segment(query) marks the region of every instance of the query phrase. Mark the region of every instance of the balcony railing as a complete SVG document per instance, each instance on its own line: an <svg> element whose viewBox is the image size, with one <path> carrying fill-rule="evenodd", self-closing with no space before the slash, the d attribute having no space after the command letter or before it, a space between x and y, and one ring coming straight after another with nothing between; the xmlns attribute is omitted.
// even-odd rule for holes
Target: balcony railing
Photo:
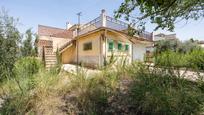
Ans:
<svg viewBox="0 0 204 115"><path fill-rule="evenodd" d="M81 35L93 30L94 30L100 27L106 27L117 30L121 31L129 29L128 28L128 23L122 22L124 21L116 20L116 19L109 16L104 16L104 18L102 14L101 16L100 16L89 22L85 24L80 27L79 35ZM145 39L152 40L152 33L144 31L142 31L142 32L138 34L138 36L143 38Z"/></svg>

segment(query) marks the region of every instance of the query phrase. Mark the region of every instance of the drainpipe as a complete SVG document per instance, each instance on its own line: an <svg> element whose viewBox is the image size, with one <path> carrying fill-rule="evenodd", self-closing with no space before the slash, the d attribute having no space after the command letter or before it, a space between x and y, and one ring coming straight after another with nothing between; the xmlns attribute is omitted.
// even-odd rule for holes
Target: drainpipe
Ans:
<svg viewBox="0 0 204 115"><path fill-rule="evenodd" d="M107 39L106 34L107 36L107 30L105 29L104 37L105 45L105 56L104 61L108 60L107 59Z"/></svg>

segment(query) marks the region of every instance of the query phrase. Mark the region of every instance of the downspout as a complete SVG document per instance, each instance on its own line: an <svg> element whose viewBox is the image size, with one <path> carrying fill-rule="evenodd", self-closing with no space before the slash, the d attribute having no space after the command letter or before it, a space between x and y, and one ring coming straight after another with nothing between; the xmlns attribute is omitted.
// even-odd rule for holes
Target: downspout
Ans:
<svg viewBox="0 0 204 115"><path fill-rule="evenodd" d="M106 34L107 36L107 30L105 29L104 35L105 47L105 54L104 61L107 61L107 39Z"/></svg>

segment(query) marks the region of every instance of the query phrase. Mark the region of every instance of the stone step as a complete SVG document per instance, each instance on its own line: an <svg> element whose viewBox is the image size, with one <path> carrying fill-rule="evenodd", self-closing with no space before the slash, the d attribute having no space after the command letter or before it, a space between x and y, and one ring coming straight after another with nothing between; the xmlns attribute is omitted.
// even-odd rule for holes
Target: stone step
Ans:
<svg viewBox="0 0 204 115"><path fill-rule="evenodd" d="M56 60L57 59L56 56L47 56L46 55L45 60Z"/></svg>
<svg viewBox="0 0 204 115"><path fill-rule="evenodd" d="M49 68L54 67L56 65L54 64L48 64L47 66L46 64L46 69Z"/></svg>
<svg viewBox="0 0 204 115"><path fill-rule="evenodd" d="M52 64L56 64L58 62L53 60L54 61L46 61L48 60L45 61L46 65Z"/></svg>
<svg viewBox="0 0 204 115"><path fill-rule="evenodd" d="M47 56L54 57L52 56L56 57L56 55L54 54L46 54L45 57L49 57Z"/></svg>
<svg viewBox="0 0 204 115"><path fill-rule="evenodd" d="M57 64L57 58L55 53L47 53L49 54L45 54L45 64L46 70L48 70L53 67Z"/></svg>

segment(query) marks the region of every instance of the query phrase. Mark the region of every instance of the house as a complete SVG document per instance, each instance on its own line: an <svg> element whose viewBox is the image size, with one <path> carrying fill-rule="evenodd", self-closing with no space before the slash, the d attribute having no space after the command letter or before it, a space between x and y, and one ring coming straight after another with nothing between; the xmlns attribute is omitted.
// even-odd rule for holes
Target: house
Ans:
<svg viewBox="0 0 204 115"><path fill-rule="evenodd" d="M204 47L204 41L200 41L198 42L199 46L201 46L203 49Z"/></svg>
<svg viewBox="0 0 204 115"><path fill-rule="evenodd" d="M137 35L131 36L126 32L128 28L128 24L124 22L115 19L111 17L107 16L105 10L102 10L100 16L89 22L83 25L76 24L72 26L70 26L66 29L60 29L49 27L49 29L44 32L43 36L39 34L39 43L43 41L43 40L47 40L47 43L39 45L41 48L39 52L44 60L46 61L47 57L57 51L58 48L61 55L61 62L64 64L72 64L70 63L77 64L82 63L86 66L96 67L104 65L106 61L110 60L112 56L119 61L124 60L129 63L136 60L144 61L144 57L147 51L147 48L153 45L152 38L152 33L147 32L143 32ZM41 27L40 25L38 33L43 33ZM48 44L49 46L45 45L50 41L53 43Z"/></svg>
<svg viewBox="0 0 204 115"><path fill-rule="evenodd" d="M178 37L177 39L176 34L168 34L160 33L155 35L154 36L154 41L167 40L178 40Z"/></svg>

